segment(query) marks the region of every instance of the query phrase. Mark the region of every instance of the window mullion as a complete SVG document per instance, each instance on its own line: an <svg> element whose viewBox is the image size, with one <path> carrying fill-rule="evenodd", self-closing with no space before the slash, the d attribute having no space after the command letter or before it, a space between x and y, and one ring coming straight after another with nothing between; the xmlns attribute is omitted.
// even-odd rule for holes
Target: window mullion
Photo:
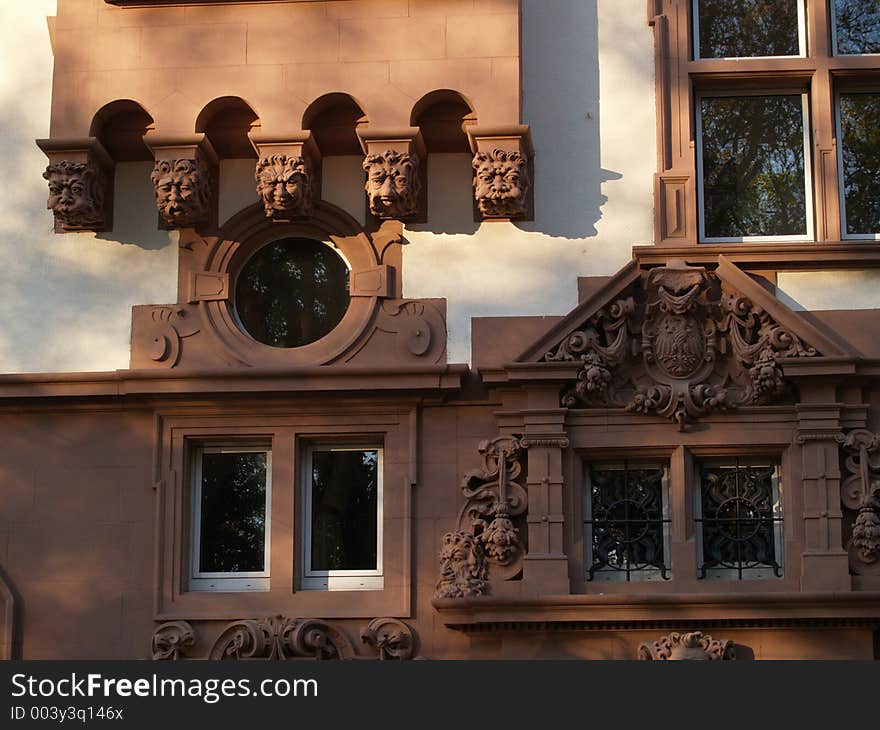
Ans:
<svg viewBox="0 0 880 730"><path fill-rule="evenodd" d="M294 536L292 528L292 517L295 513L294 498L294 486L297 482L296 475L297 462L294 453L294 436L292 432L280 431L275 434L272 447L273 453L271 473L270 518L269 540L270 546L270 590L290 592L293 586L294 566Z"/></svg>
<svg viewBox="0 0 880 730"><path fill-rule="evenodd" d="M838 180L839 165L838 158L840 151L835 128L834 93L831 74L827 69L821 68L812 76L810 99L810 124L813 132L812 139L814 173L813 178L814 207L816 228L815 233L817 241L841 241L842 234Z"/></svg>

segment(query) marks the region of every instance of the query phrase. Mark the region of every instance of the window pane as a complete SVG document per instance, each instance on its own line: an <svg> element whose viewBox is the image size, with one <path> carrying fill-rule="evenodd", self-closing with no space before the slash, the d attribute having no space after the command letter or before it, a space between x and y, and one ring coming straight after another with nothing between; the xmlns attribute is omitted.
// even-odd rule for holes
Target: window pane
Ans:
<svg viewBox="0 0 880 730"><path fill-rule="evenodd" d="M807 218L803 108L801 95L704 98L699 101L701 137L704 224L706 238L733 238L759 236L807 235Z"/></svg>
<svg viewBox="0 0 880 730"><path fill-rule="evenodd" d="M698 0L699 46L699 58L721 58L767 56L795 56L800 54L798 6L799 0Z"/></svg>
<svg viewBox="0 0 880 730"><path fill-rule="evenodd" d="M263 572L265 568L266 482L267 452L249 453L203 453L202 460L199 572L206 573Z"/></svg>
<svg viewBox="0 0 880 730"><path fill-rule="evenodd" d="M309 344L323 337L339 324L349 307L349 271L341 257L330 247L317 241L290 238L274 242L260 249L243 267L236 284L236 309L244 329L257 341L274 347L291 348Z"/></svg>
<svg viewBox="0 0 880 730"><path fill-rule="evenodd" d="M342 570L377 570L378 450L350 451L327 451L313 451L312 457L311 534L311 571Z"/></svg>
<svg viewBox="0 0 880 730"><path fill-rule="evenodd" d="M715 577L754 578L772 575L781 576L782 517L777 464L732 460L723 462L708 462L700 464L700 490L696 520L700 536L701 554L700 578L714 573Z"/></svg>
<svg viewBox="0 0 880 730"><path fill-rule="evenodd" d="M667 468L663 465L634 462L624 462L610 465L591 465L588 474L585 529L588 551L588 580L645 580L655 578L668 578L667 547L669 522L667 504Z"/></svg>
<svg viewBox="0 0 880 730"><path fill-rule="evenodd" d="M875 0L834 0L837 49L837 54L853 54L880 53L880 4Z"/></svg>
<svg viewBox="0 0 880 730"><path fill-rule="evenodd" d="M842 94L840 98L840 118L843 147L842 155L846 226L846 233L850 235L880 233L880 94Z"/></svg>

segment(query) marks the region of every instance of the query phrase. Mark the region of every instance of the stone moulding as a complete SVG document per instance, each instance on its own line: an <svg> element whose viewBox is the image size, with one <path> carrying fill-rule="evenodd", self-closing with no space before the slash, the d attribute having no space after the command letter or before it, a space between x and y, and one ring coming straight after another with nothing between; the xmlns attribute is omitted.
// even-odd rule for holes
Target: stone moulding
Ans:
<svg viewBox="0 0 880 730"><path fill-rule="evenodd" d="M83 231L103 232L112 229L112 203L114 162L96 137L77 139L37 139L37 144L48 157L49 163L43 175L48 184L49 193L46 207L53 212L56 233Z"/></svg>
<svg viewBox="0 0 880 730"><path fill-rule="evenodd" d="M528 494L520 481L523 473L522 460L526 452L521 440L515 436L502 436L481 442L478 449L483 458L483 466L467 473L460 487L466 500L459 513L458 529L443 536L440 557L440 574L433 598L438 599L485 595L489 590L489 571L497 579L508 580L521 572L526 548L515 520L526 513L528 506Z"/></svg>
<svg viewBox="0 0 880 730"><path fill-rule="evenodd" d="M865 429L856 429L848 433L843 444L844 463L846 476L841 487L841 496L844 507L857 513L848 547L850 552L853 573L859 574L868 566L876 565L880 556L880 435Z"/></svg>
<svg viewBox="0 0 880 730"><path fill-rule="evenodd" d="M733 642L729 640L716 640L700 631L681 634L674 632L654 642L645 642L639 646L638 659L647 661L656 660L735 660L735 647Z"/></svg>
<svg viewBox="0 0 880 730"><path fill-rule="evenodd" d="M294 659L333 660L409 660L415 658L416 640L414 631L405 623L397 619L387 618L374 619L360 633L362 643L374 652L369 655L360 655L342 627L319 619L293 619L280 615L257 620L245 619L233 621L226 626L212 645L206 658L213 660L253 660L272 661ZM199 637L188 621L175 621L161 624L155 629L152 640L152 659L157 660L178 660L199 658L191 655Z"/></svg>
<svg viewBox="0 0 880 730"><path fill-rule="evenodd" d="M205 135L201 134L178 137L161 137L149 134L144 136L144 141L153 153L155 161L151 177L159 218L159 227L165 230L213 226L216 222L218 187L218 162L216 153Z"/></svg>
<svg viewBox="0 0 880 730"><path fill-rule="evenodd" d="M426 202L422 196L426 157L424 143L418 128L407 128L402 130L360 129L356 130L365 154L363 165L366 176L365 189L370 212L376 219L412 220L424 215Z"/></svg>
<svg viewBox="0 0 880 730"><path fill-rule="evenodd" d="M491 128L468 126L467 131L473 155L475 214L476 220L531 220L533 203L531 166L534 153L528 127Z"/></svg>
<svg viewBox="0 0 880 730"><path fill-rule="evenodd" d="M283 136L251 132L249 137L258 157L255 170L255 178L258 194L263 203L266 217L278 221L287 221L306 217L311 213L313 201L320 198L320 183L321 155L310 132L301 132Z"/></svg>

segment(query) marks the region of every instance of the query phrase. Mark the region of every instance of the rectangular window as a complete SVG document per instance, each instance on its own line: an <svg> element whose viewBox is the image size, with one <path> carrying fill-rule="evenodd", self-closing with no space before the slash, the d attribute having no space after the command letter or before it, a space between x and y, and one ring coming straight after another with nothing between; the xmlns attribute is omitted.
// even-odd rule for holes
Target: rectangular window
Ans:
<svg viewBox="0 0 880 730"><path fill-rule="evenodd" d="M838 138L841 142L839 158L841 181L841 201L844 235L848 238L880 240L880 93L840 93L838 97Z"/></svg>
<svg viewBox="0 0 880 730"><path fill-rule="evenodd" d="M806 56L805 9L803 0L694 0L694 59L709 59L757 57L793 57Z"/></svg>
<svg viewBox="0 0 880 730"><path fill-rule="evenodd" d="M670 522L668 500L668 465L654 462L625 461L614 463L600 463L588 465L584 501L587 580L606 581L644 581L670 578L669 561Z"/></svg>
<svg viewBox="0 0 880 730"><path fill-rule="evenodd" d="M383 450L375 447L315 445L306 450L304 485L304 566L302 584L303 589L328 590L377 590L383 588L382 553L382 492Z"/></svg>
<svg viewBox="0 0 880 730"><path fill-rule="evenodd" d="M813 240L812 202L807 100L805 94L704 96L697 99L698 173L700 200L700 239L713 242Z"/></svg>
<svg viewBox="0 0 880 730"><path fill-rule="evenodd" d="M833 23L832 36L835 55L847 55L876 54L880 53L880 4L875 0L832 0L833 8Z"/></svg>
<svg viewBox="0 0 880 730"><path fill-rule="evenodd" d="M194 452L193 487L192 570L190 582L191 590L218 591L269 590L269 542L268 538L271 452L266 447L205 447Z"/></svg>
<svg viewBox="0 0 880 730"><path fill-rule="evenodd" d="M757 579L783 576L783 537L782 492L779 464L776 460L736 458L700 461L696 464L699 488L696 492L695 514L699 578L730 579Z"/></svg>

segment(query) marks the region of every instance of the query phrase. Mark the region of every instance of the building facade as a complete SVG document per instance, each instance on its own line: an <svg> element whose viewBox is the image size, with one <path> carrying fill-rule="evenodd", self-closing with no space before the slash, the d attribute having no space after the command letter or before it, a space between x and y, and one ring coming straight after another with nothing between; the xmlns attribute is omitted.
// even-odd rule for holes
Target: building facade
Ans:
<svg viewBox="0 0 880 730"><path fill-rule="evenodd" d="M0 590L3 656L39 658L272 659L278 658L875 659L880 639L880 139L880 11L868 0L631 0L307 0L265 1L60 0L3 11L13 70L2 89L10 113L2 155L17 184L3 203L6 316L1 333Z"/></svg>

